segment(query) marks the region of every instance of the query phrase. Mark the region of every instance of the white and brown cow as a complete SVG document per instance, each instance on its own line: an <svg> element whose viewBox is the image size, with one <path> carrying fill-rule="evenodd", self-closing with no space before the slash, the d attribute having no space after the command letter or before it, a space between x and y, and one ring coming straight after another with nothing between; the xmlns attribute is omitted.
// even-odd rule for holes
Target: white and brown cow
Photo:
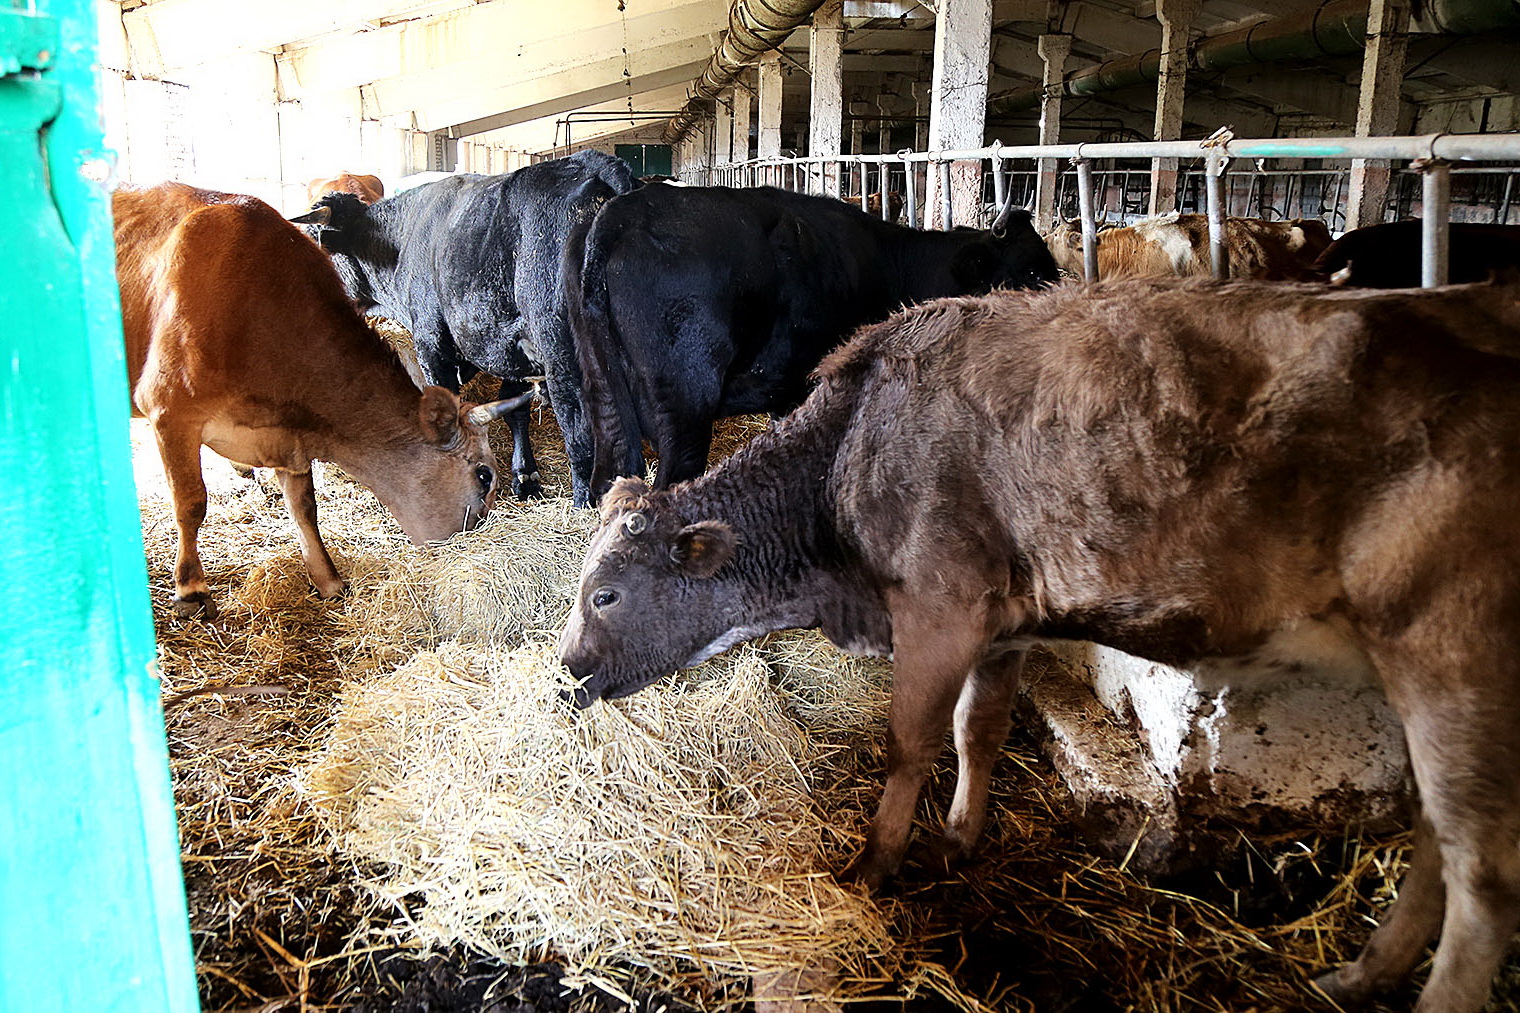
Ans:
<svg viewBox="0 0 1520 1013"><path fill-rule="evenodd" d="M1182 666L1294 664L1311 655L1375 672L1403 720L1421 801L1414 861L1396 903L1358 960L1320 980L1324 992L1351 1003L1400 981L1439 932L1440 943L1419 1013L1479 1010L1520 913L1520 303L1486 285L1391 293L1305 286L1171 281L1118 282L936 301L864 330L820 367L818 387L799 410L707 475L665 491L623 478L608 494L559 651L580 684L577 703L621 696L771 629L816 626L843 648L892 654L895 669L885 793L854 874L874 885L899 868L921 784L953 725L961 772L944 834L954 851L970 851L982 831L990 765L1009 726L1010 703L1026 646L1041 639L1085 639Z"/></svg>
<svg viewBox="0 0 1520 1013"><path fill-rule="evenodd" d="M174 605L180 616L215 615L195 543L207 506L199 453L203 444L237 463L275 469L298 532L309 576L322 598L338 595L344 586L318 534L310 463L316 458L336 463L374 491L414 542L441 539L478 523L497 498L496 462L484 434L452 392L437 386L418 391L395 354L365 324L346 294L327 255L271 208L254 198L168 183L148 189L118 191L112 199L129 377L136 411L151 420L174 501L179 538Z"/></svg>
<svg viewBox="0 0 1520 1013"><path fill-rule="evenodd" d="M1104 229L1097 233L1098 277L1104 279L1212 276L1207 216L1199 214L1169 214L1139 221L1130 226ZM1225 236L1231 277L1267 280L1312 280L1315 260L1332 241L1325 223L1315 219L1278 221L1233 217L1225 219ZM1080 276L1084 273L1080 221L1061 222L1044 238L1061 270Z"/></svg>

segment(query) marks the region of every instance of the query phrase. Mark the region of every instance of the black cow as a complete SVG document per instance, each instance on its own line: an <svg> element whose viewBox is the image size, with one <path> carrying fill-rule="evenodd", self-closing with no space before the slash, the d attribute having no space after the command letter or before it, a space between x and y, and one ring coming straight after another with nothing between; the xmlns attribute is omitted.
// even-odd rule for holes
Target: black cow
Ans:
<svg viewBox="0 0 1520 1013"><path fill-rule="evenodd" d="M1414 219L1370 226L1349 231L1328 246L1317 259L1313 270L1325 278L1344 271L1339 280L1352 286L1382 288L1419 287L1421 282L1422 221ZM1449 237L1449 282L1454 283L1484 282L1495 272L1520 266L1520 226L1473 223L1451 223Z"/></svg>
<svg viewBox="0 0 1520 1013"><path fill-rule="evenodd" d="M806 396L809 372L857 326L884 318L901 305L945 295L983 293L997 287L1037 287L1058 278L1057 267L1024 211L1003 211L997 235L977 230L920 231L881 221L841 201L770 188L684 187L653 185L614 200L568 243L565 255L565 301L584 379L595 447L592 487L598 497L616 475L643 473L642 440L648 437L659 456L658 483L662 488L704 471L714 419L739 413L788 411Z"/></svg>
<svg viewBox="0 0 1520 1013"><path fill-rule="evenodd" d="M425 185L366 207L350 194L329 194L315 206L332 210L319 235L358 305L397 320L412 331L425 380L456 391L480 370L502 378L500 398L509 399L528 389L524 377L542 374L566 443L577 504L586 504L592 442L580 395L580 374L559 299L559 262L568 233L609 199L636 187L625 162L592 150L561 159L535 164L502 176L459 175ZM522 407L507 415L514 439L512 491L521 499L540 494L537 468L528 437L528 408Z"/></svg>

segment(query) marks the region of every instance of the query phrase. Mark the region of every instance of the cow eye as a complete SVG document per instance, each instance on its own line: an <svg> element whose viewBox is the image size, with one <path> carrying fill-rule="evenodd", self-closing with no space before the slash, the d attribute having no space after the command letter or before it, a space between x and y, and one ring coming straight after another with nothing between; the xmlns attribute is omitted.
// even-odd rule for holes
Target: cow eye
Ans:
<svg viewBox="0 0 1520 1013"><path fill-rule="evenodd" d="M494 472L489 466L483 465L479 465L475 470L475 475L480 485L483 492L489 492L494 482L495 478Z"/></svg>
<svg viewBox="0 0 1520 1013"><path fill-rule="evenodd" d="M591 600L593 606L600 609L605 608L617 602L619 598L618 592L610 588L601 588L594 593Z"/></svg>

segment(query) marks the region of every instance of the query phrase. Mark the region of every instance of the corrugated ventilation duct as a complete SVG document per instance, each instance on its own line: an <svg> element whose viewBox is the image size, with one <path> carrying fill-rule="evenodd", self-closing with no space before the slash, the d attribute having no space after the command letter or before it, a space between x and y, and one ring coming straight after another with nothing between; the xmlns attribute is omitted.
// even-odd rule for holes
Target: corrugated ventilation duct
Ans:
<svg viewBox="0 0 1520 1013"><path fill-rule="evenodd" d="M694 84L694 93L681 112L667 123L664 133L664 141L674 144L690 131L703 111L702 100L716 100L722 92L732 87L742 69L764 53L780 45L794 29L809 19L826 0L733 0L729 14L729 25L707 67Z"/></svg>

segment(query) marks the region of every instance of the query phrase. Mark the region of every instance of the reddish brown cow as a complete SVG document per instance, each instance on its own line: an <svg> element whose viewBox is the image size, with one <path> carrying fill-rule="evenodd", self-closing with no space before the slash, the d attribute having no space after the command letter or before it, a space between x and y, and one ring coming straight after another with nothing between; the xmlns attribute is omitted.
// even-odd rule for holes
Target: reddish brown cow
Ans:
<svg viewBox="0 0 1520 1013"><path fill-rule="evenodd" d="M344 586L318 535L311 460L332 460L374 491L415 543L438 539L475 525L495 503L497 467L483 428L471 420L455 395L440 386L417 390L393 351L368 329L347 297L328 257L303 234L258 199L167 183L150 189L118 191L112 199L126 349L135 410L152 422L175 505L179 541L175 575L175 609L181 616L215 615L195 543L207 504L199 457L201 444L238 463L275 469L298 532L309 576L322 598L338 595Z"/></svg>
<svg viewBox="0 0 1520 1013"><path fill-rule="evenodd" d="M1305 663L1376 674L1403 721L1421 803L1413 862L1395 904L1357 961L1320 981L1341 1003L1356 1003L1407 975L1438 931L1441 939L1418 1013L1476 1012L1520 917L1520 497L1520 305L1513 292L1477 285L1392 293L1293 285L1159 281L1113 283L935 301L864 330L820 366L818 387L800 409L705 476L665 491L625 477L608 494L559 650L580 685L578 704L626 695L670 672L776 628L819 626L837 645L894 657L886 790L855 873L873 885L898 870L922 784L952 725L961 768L944 835L953 852L969 852L982 831L990 766L1005 735L1024 649L1038 639L1087 639L1165 663L1237 672Z"/></svg>
<svg viewBox="0 0 1520 1013"><path fill-rule="evenodd" d="M384 184L378 176L364 174L354 174L344 171L335 176L314 179L309 182L307 189L308 205L313 205L326 194L338 192L351 194L357 197L366 205L372 204L382 199L385 195Z"/></svg>
<svg viewBox="0 0 1520 1013"><path fill-rule="evenodd" d="M1140 221L1129 227L1105 229L1097 233L1098 278L1105 280L1148 277L1191 276L1210 277L1212 270L1207 217L1199 214L1172 214ZM1326 224L1316 219L1277 221L1234 217L1226 219L1225 236L1231 276L1267 280L1309 280L1316 277L1312 269L1317 256L1332 242ZM1059 223L1045 238L1058 264L1063 270L1081 276L1083 272L1083 246L1079 221Z"/></svg>

